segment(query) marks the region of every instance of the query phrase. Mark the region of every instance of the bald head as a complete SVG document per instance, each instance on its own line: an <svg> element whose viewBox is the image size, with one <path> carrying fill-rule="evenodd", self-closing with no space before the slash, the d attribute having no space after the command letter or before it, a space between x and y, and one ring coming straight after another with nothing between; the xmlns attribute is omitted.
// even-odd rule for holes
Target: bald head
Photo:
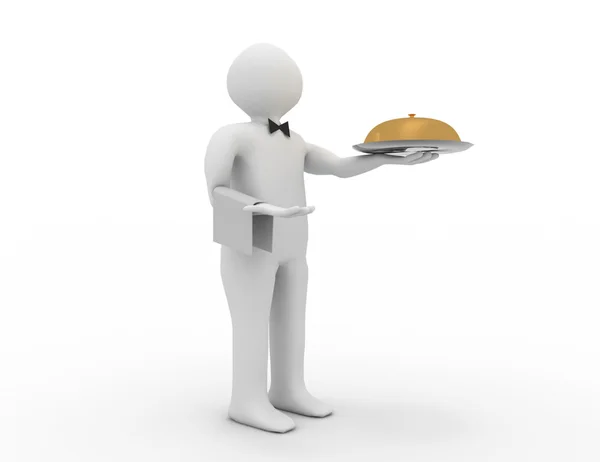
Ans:
<svg viewBox="0 0 600 462"><path fill-rule="evenodd" d="M278 120L296 105L302 95L302 77L299 69L295 62L281 49L269 44L256 44L243 51L234 61L229 70L227 78L227 85L229 94L234 103L252 118L269 118Z"/></svg>

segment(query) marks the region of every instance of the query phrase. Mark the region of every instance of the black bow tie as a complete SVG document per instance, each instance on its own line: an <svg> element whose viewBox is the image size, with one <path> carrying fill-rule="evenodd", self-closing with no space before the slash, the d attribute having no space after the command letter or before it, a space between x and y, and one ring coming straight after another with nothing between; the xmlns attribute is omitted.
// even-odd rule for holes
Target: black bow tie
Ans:
<svg viewBox="0 0 600 462"><path fill-rule="evenodd" d="M288 122L282 123L284 124L279 125L270 119L268 119L269 125L269 130L270 134L272 134L277 131L280 130L285 136L289 138L290 137L290 133L289 126Z"/></svg>

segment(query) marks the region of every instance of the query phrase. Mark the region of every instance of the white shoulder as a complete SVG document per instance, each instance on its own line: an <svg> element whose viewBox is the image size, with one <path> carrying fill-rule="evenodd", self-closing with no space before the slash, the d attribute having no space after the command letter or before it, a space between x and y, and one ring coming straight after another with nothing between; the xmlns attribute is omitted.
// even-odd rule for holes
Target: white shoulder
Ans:
<svg viewBox="0 0 600 462"><path fill-rule="evenodd" d="M290 131L291 135L291 137L296 139L300 142L303 147L304 147L308 146L303 137L296 132L292 131Z"/></svg>
<svg viewBox="0 0 600 462"><path fill-rule="evenodd" d="M222 127L215 131L211 138L211 142L217 141L221 142L228 141L233 141L240 137L243 130L243 124L231 124Z"/></svg>

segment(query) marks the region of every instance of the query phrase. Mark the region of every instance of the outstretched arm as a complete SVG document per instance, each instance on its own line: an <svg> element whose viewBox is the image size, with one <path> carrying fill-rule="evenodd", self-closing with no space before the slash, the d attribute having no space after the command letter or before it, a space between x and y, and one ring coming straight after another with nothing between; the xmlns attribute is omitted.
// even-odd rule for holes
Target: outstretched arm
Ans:
<svg viewBox="0 0 600 462"><path fill-rule="evenodd" d="M329 151L318 146L306 143L307 151L305 161L305 172L318 175L332 175L343 178L346 178L365 173L386 164L414 165L436 159L439 154L425 153L420 152L408 155L404 157L381 154L363 155L341 158Z"/></svg>

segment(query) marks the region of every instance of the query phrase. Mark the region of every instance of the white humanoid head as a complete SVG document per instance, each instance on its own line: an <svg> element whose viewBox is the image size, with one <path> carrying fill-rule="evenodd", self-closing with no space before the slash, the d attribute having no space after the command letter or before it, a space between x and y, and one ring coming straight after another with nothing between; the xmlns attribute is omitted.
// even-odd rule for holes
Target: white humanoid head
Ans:
<svg viewBox="0 0 600 462"><path fill-rule="evenodd" d="M233 62L228 72L227 81L228 92L233 102L254 120L265 121L269 118L276 122L296 105L301 96L303 85L301 72L295 62L281 49L272 45L263 43L253 45L242 52Z"/></svg>

